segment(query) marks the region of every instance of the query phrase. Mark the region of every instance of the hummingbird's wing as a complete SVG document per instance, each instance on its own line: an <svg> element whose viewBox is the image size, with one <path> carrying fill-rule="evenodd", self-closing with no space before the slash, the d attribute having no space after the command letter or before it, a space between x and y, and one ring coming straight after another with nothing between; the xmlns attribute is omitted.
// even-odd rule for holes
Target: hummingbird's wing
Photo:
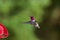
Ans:
<svg viewBox="0 0 60 40"><path fill-rule="evenodd" d="M31 21L26 21L28 22L23 22L26 24L31 24Z"/></svg>

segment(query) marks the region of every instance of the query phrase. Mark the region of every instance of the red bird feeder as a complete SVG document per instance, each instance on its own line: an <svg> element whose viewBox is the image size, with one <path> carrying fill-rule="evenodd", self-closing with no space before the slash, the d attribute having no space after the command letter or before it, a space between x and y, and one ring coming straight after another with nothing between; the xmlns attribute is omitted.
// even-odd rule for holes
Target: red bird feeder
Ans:
<svg viewBox="0 0 60 40"><path fill-rule="evenodd" d="M7 28L2 24L0 22L0 39L7 38L9 35Z"/></svg>

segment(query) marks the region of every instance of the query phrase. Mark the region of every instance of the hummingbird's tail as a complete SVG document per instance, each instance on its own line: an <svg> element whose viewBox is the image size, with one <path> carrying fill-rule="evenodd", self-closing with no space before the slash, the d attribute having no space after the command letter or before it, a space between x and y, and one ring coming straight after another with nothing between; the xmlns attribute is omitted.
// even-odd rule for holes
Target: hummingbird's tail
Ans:
<svg viewBox="0 0 60 40"><path fill-rule="evenodd" d="M34 26L39 29L40 29L40 26Z"/></svg>
<svg viewBox="0 0 60 40"><path fill-rule="evenodd" d="M38 23L37 22L33 25L36 27L39 29L40 29L40 27Z"/></svg>

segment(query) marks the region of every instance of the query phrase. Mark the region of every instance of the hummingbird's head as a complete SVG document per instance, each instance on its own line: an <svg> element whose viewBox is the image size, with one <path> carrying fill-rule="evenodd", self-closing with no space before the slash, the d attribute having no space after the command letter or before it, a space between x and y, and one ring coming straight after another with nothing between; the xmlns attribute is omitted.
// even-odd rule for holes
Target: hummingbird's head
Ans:
<svg viewBox="0 0 60 40"><path fill-rule="evenodd" d="M31 15L31 20L35 20L33 15L32 17Z"/></svg>
<svg viewBox="0 0 60 40"><path fill-rule="evenodd" d="M32 22L35 22L34 16L32 16L30 17Z"/></svg>

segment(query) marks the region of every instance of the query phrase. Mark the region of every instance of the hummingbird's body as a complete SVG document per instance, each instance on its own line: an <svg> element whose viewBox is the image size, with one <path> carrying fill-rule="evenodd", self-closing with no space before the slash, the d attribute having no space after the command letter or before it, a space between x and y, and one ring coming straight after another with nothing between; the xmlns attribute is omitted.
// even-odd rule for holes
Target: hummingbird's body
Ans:
<svg viewBox="0 0 60 40"><path fill-rule="evenodd" d="M31 19L32 20L24 23L29 23L33 25L35 27L40 28L38 23L36 21L33 16L30 17Z"/></svg>

